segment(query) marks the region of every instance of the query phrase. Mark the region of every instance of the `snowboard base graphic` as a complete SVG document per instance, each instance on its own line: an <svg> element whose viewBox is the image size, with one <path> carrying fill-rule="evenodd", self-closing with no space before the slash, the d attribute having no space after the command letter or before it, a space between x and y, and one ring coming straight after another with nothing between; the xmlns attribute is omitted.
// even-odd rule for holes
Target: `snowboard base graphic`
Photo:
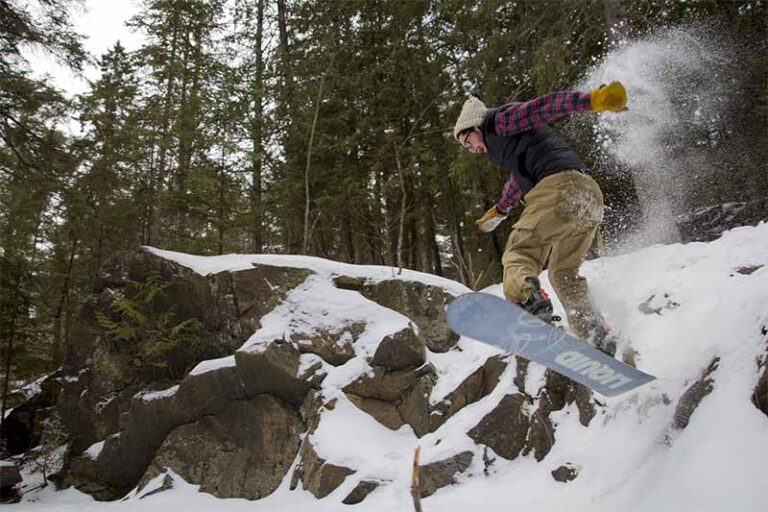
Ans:
<svg viewBox="0 0 768 512"><path fill-rule="evenodd" d="M448 305L446 315L449 326L456 333L497 347L545 366L608 397L620 395L651 381L655 378L608 355L535 317L518 306L499 297L483 293L468 293L459 296Z"/></svg>

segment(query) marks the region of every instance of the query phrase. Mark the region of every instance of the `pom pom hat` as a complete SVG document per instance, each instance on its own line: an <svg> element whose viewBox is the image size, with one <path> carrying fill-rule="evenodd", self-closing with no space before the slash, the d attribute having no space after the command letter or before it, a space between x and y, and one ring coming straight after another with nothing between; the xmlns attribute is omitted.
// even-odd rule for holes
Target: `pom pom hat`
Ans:
<svg viewBox="0 0 768 512"><path fill-rule="evenodd" d="M488 110L483 102L474 96L465 101L460 114L454 128L454 138L458 141L458 137L461 132L467 129L477 127L482 124L484 117Z"/></svg>

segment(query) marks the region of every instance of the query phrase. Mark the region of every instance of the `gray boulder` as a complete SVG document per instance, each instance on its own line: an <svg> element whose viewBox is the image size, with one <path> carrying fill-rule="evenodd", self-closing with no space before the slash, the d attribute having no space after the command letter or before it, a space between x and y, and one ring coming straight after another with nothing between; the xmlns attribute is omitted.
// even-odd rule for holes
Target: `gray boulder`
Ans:
<svg viewBox="0 0 768 512"><path fill-rule="evenodd" d="M578 469L568 462L567 464L560 466L556 469L551 472L554 480L562 483L566 483L575 479L578 475Z"/></svg>
<svg viewBox="0 0 768 512"><path fill-rule="evenodd" d="M428 348L434 352L446 352L458 342L458 336L450 330L445 319L445 308L455 297L441 288L414 281L388 280L383 282L365 284L362 289L362 294L366 297L383 306L394 310L408 317L419 327L419 332L425 341Z"/></svg>
<svg viewBox="0 0 768 512"><path fill-rule="evenodd" d="M238 321L248 335L261 327L260 319L281 303L287 294L302 283L312 274L310 270L286 267L280 267L262 264L254 264L253 269L235 272L225 272L219 275L226 279L231 279L231 288L232 300L236 307Z"/></svg>
<svg viewBox="0 0 768 512"><path fill-rule="evenodd" d="M575 403L579 414L580 423L587 427L596 413L592 393L590 389L548 369L545 373L546 384L538 396L537 402L538 406L530 416L530 428L523 452L523 455L533 454L537 461L542 461L554 446L556 429L550 418L551 412L561 410L568 405Z"/></svg>
<svg viewBox="0 0 768 512"><path fill-rule="evenodd" d="M19 501L20 497L16 486L23 480L19 470L14 464L4 461L0 461L0 503L14 503Z"/></svg>
<svg viewBox="0 0 768 512"><path fill-rule="evenodd" d="M494 389L507 365L502 356L492 356L484 364L466 378L460 385L437 404L431 412L430 425L432 432L440 427L454 414L466 406L477 401L486 396Z"/></svg>
<svg viewBox="0 0 768 512"><path fill-rule="evenodd" d="M256 394L248 394L237 366L223 365L200 373L188 375L179 385L174 397L172 407L175 412L174 416L183 418L181 422L185 423L206 415L217 414L223 410L234 401L243 400ZM139 418L148 416L138 411L131 416Z"/></svg>
<svg viewBox="0 0 768 512"><path fill-rule="evenodd" d="M695 241L711 241L720 237L723 232L740 226L756 225L761 221L768 220L768 198L749 201L726 203L697 209L688 214L678 216L675 221L684 243Z"/></svg>
<svg viewBox="0 0 768 512"><path fill-rule="evenodd" d="M312 376L305 373L299 376L300 358L300 352L292 343L281 340L274 340L257 348L237 351L235 355L238 371L248 395L270 394L297 406L301 405L306 395L312 386L310 382Z"/></svg>
<svg viewBox="0 0 768 512"><path fill-rule="evenodd" d="M304 489L312 493L315 497L319 499L323 498L332 492L342 484L347 476L356 473L352 469L336 465L329 463L318 455L310 442L305 445L305 449L301 461L301 480Z"/></svg>
<svg viewBox="0 0 768 512"><path fill-rule="evenodd" d="M425 375L435 375L435 370L431 363L417 368L389 372L383 367L373 366L373 372L364 374L351 383L344 387L344 391L364 398L372 398L389 402L398 402L409 390L416 380Z"/></svg>
<svg viewBox="0 0 768 512"><path fill-rule="evenodd" d="M517 393L505 396L493 410L488 414L474 427L467 433L474 441L492 448L497 454L509 460L516 458L524 448L529 430L530 421L525 412L525 407L529 400L523 395Z"/></svg>
<svg viewBox="0 0 768 512"><path fill-rule="evenodd" d="M361 480L349 494L342 501L343 504L352 505L360 503L371 493L380 486L382 485L382 481L378 480Z"/></svg>
<svg viewBox="0 0 768 512"><path fill-rule="evenodd" d="M720 359L716 357L702 373L698 380L691 385L682 395L676 407L673 419L673 428L681 430L687 426L693 414L705 397L711 393L713 389L714 379L713 374L718 367Z"/></svg>
<svg viewBox="0 0 768 512"><path fill-rule="evenodd" d="M8 412L2 424L2 450L6 456L13 456L22 454L39 443L41 439L41 426L55 411L55 404L61 389L60 371L48 376L40 385L40 392L31 397Z"/></svg>
<svg viewBox="0 0 768 512"><path fill-rule="evenodd" d="M428 374L417 379L396 407L403 421L411 426L418 437L421 437L431 432L430 417L430 407L429 398L435 382L435 375Z"/></svg>
<svg viewBox="0 0 768 512"><path fill-rule="evenodd" d="M372 398L363 398L348 392L346 396L354 405L371 416L384 426L393 430L399 429L405 422L399 412L396 404L389 402Z"/></svg>
<svg viewBox="0 0 768 512"><path fill-rule="evenodd" d="M768 416L768 354L765 354L762 358L761 365L763 369L763 372L757 383L752 396L752 401L755 406L767 416ZM768 335L768 326L762 326L762 335Z"/></svg>
<svg viewBox="0 0 768 512"><path fill-rule="evenodd" d="M473 458L473 453L469 451L464 451L452 457L428 464L419 467L420 490L420 494L423 499L433 494L439 489L456 483L456 475L462 473L468 469L472 462Z"/></svg>
<svg viewBox="0 0 768 512"><path fill-rule="evenodd" d="M411 326L410 326L395 333L385 336L379 344L374 354L371 364L381 366L390 371L402 370L411 367L417 367L423 365L426 361L426 351L424 342Z"/></svg>
<svg viewBox="0 0 768 512"><path fill-rule="evenodd" d="M395 429L407 423L413 428L417 436L422 436L431 431L429 397L436 378L434 367L430 364L415 368L389 372L384 367L378 366L373 367L373 372L364 374L344 388L352 403L387 427Z"/></svg>
<svg viewBox="0 0 768 512"><path fill-rule="evenodd" d="M317 355L330 364L334 366L341 366L353 358L355 354L353 345L364 331L365 327L365 323L354 323L344 326L341 330L333 332L323 331L317 331L310 334L293 333L292 340L301 353L311 353Z"/></svg>
<svg viewBox="0 0 768 512"><path fill-rule="evenodd" d="M168 432L187 419L182 411L174 406L174 396L159 396L151 400L135 399L130 409L119 417L124 428L87 448L70 454L68 467L61 479L64 486L73 486L83 492L88 493L98 500L113 500L123 496L136 486Z"/></svg>
<svg viewBox="0 0 768 512"><path fill-rule="evenodd" d="M235 497L258 499L268 495L275 490L288 472L299 447L301 434L305 427L298 414L291 408L269 396L263 395L247 400L235 401L219 414L204 416L193 423L185 424L173 430L163 443L142 480L142 486L169 467L189 482L200 485L201 490L222 498Z"/></svg>
<svg viewBox="0 0 768 512"><path fill-rule="evenodd" d="M130 409L132 396L143 390L167 388L180 382L183 376L199 362L229 356L251 335L258 324L257 319L281 302L291 288L303 282L311 271L266 266L233 273L226 272L208 277L202 276L190 269L140 249L109 261L97 282L97 291L86 304L79 320L72 329L62 370L62 390L56 406L68 431L72 433L72 453L78 454L91 445L120 430L119 417ZM197 326L193 337L168 350L160 364L147 365L141 361L141 350L151 340L140 338L129 344L117 339L104 328L99 316L105 316L115 322L122 322L119 312L114 311L112 290L120 292L129 299L137 293L137 287L130 284L155 282L159 278L163 288L146 307L145 315L149 318L170 317L173 326L193 319Z"/></svg>

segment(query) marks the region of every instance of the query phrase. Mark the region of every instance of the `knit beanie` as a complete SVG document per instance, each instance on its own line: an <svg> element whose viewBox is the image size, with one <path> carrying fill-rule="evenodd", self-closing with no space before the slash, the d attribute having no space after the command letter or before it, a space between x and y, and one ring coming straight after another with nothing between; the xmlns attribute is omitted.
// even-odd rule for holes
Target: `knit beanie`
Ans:
<svg viewBox="0 0 768 512"><path fill-rule="evenodd" d="M486 113L488 110L483 102L474 96L465 101L460 114L454 128L454 138L458 141L459 133L469 128L480 126Z"/></svg>

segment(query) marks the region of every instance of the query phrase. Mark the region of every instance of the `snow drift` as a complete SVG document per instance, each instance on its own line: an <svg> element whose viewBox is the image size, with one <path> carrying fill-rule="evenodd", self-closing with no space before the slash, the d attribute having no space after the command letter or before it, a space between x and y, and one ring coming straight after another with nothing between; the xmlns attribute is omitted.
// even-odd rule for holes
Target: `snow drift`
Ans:
<svg viewBox="0 0 768 512"><path fill-rule="evenodd" d="M460 338L453 346L424 350L424 364L432 367L431 385L424 388L431 418L419 433L419 420L399 421L386 426L380 417L350 400L350 384L372 373L370 363L384 338L409 328L410 319L353 291L333 285L339 275L374 283L399 280L433 286L452 296L467 291L462 285L431 276L379 267L361 267L305 257L243 256L199 257L156 250L152 253L205 275L254 267L253 263L310 270L311 274L265 314L238 352L261 353L277 338L301 344L297 334L365 322L365 330L335 339L341 345L353 338L354 353L332 365L315 353L301 353L298 372L323 373L319 421L302 436L302 443L310 443L317 464L349 469L335 474L337 482L322 499L308 489L311 480L294 477L300 454L272 493L255 501L238 499L220 500L201 492L172 466L148 476L123 502L98 503L74 490L33 492L8 510L164 510L169 506L183 506L186 510L321 511L355 509L377 512L410 510L411 461L415 447L421 446L422 464L441 482L423 502L425 510L463 511L479 507L485 510L660 511L664 510L762 511L763 466L768 457L768 413L764 404L768 341L768 224L734 229L713 242L655 246L629 254L586 262L581 272L590 280L595 302L622 337L620 353L659 379L629 395L614 398L569 396L559 408L551 405L552 376L532 363L522 372L521 363L471 339ZM447 398L458 400L454 391L491 360L504 361L493 383L476 400L451 410L446 420L437 419ZM515 457L502 452L509 444L495 442L493 426L505 424L504 410L525 418L531 423ZM200 375L234 366L238 355L203 361L190 373ZM149 404L170 400L181 388L169 388L135 398ZM107 443L85 448L89 457L100 457L110 448ZM341 504L358 490L365 496L359 505ZM552 436L543 452L532 436ZM542 428L533 428L541 410L548 412ZM34 486L37 475L25 473L25 486ZM499 285L484 291L500 295Z"/></svg>

